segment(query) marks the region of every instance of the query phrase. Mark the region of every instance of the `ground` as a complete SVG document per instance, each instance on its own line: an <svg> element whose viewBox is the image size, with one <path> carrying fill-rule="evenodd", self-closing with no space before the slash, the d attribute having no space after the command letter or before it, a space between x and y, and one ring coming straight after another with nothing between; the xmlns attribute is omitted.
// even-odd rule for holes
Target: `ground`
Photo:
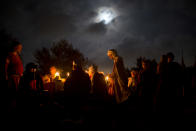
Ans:
<svg viewBox="0 0 196 131"><path fill-rule="evenodd" d="M93 103L82 106L80 109L67 110L67 105L62 102L63 94L58 94L53 100L40 104L37 109L29 109L25 110L19 109L14 109L10 111L6 111L3 113L4 117L2 117L3 122L2 123L6 129L12 128L17 129L56 129L79 128L88 128L92 129L101 128L121 128L136 129L147 130L145 129L154 130L183 129L190 130L194 128L196 112L196 97L190 97L189 98L181 97L179 98L180 106L174 110L169 107L169 105L163 109L159 109L149 108L149 106L145 104L138 104L139 102L137 98L131 98L125 103L119 105L112 103L107 103L103 104Z"/></svg>

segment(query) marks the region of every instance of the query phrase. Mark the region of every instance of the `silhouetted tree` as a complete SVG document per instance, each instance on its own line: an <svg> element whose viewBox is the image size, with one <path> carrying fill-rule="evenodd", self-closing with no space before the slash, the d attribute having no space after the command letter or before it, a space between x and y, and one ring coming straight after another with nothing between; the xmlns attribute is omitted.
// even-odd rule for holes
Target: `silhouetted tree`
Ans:
<svg viewBox="0 0 196 131"><path fill-rule="evenodd" d="M41 73L45 74L49 73L49 69L51 66L55 66L57 68L62 70L62 74L66 75L66 72L71 71L72 65L72 61L74 60L81 63L84 68L88 63L88 59L84 57L82 53L78 50L73 48L72 44L68 43L68 41L64 40L62 40L56 43L53 43L52 47L48 49L48 48L43 47L42 49L36 51L34 55L36 62L39 66Z"/></svg>

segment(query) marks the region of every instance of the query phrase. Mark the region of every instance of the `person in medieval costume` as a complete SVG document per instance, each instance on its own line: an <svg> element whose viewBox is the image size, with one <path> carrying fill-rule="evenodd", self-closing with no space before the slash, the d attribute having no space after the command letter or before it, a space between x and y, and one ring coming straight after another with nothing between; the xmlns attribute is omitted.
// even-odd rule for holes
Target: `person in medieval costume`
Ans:
<svg viewBox="0 0 196 131"><path fill-rule="evenodd" d="M8 88L8 95L7 95L9 103L8 101L9 110L10 109L15 109L16 105L16 100L18 93L18 89L20 80L23 75L23 63L20 55L22 50L22 44L19 42L15 40L13 40L11 44L11 49L8 54L6 58L5 65L5 78L8 84L7 86Z"/></svg>
<svg viewBox="0 0 196 131"><path fill-rule="evenodd" d="M21 59L20 54L22 50L22 45L21 43L17 41L13 41L12 44L12 48L7 57L6 60L5 68L6 80L8 80L9 84L8 83L9 87L9 88L13 89L15 91L19 90L18 89L20 79L23 74L23 64Z"/></svg>
<svg viewBox="0 0 196 131"><path fill-rule="evenodd" d="M114 63L113 68L112 74L111 76L113 80L112 84L113 86L115 97L116 101L118 104L123 102L127 100L130 94L130 92L127 85L128 85L128 76L126 72L122 58L119 56L118 55L116 50L112 49L110 49L107 54L109 58L113 60Z"/></svg>

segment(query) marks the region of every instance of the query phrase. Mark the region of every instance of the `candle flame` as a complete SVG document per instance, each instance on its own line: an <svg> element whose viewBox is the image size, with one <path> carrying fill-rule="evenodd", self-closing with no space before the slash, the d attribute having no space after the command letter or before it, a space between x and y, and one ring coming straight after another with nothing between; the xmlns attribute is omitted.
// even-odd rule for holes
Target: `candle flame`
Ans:
<svg viewBox="0 0 196 131"><path fill-rule="evenodd" d="M109 76L106 76L105 79L107 82L109 80Z"/></svg>
<svg viewBox="0 0 196 131"><path fill-rule="evenodd" d="M57 77L61 75L59 74L61 73L57 72L55 73L55 77Z"/></svg>
<svg viewBox="0 0 196 131"><path fill-rule="evenodd" d="M67 77L71 76L70 75L69 71L68 73L67 71Z"/></svg>

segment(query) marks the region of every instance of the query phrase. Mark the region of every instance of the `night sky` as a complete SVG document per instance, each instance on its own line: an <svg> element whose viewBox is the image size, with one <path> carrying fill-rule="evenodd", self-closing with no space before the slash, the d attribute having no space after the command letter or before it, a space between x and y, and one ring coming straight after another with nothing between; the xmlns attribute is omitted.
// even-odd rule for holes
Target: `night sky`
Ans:
<svg viewBox="0 0 196 131"><path fill-rule="evenodd" d="M113 48L117 49L119 55L123 57L124 59L125 66L129 68L136 64L136 59L140 56L144 56L147 58L155 58L158 62L162 54L172 51L176 57L176 61L180 62L181 58L181 51L183 48L185 63L188 66L193 65L196 54L196 15L195 0L7 0L1 3L0 8L1 19L0 23L0 27L5 29L15 37L19 39L24 47L22 55L23 57L24 64L33 61L33 53L42 47L50 47L53 42L65 39L72 43L74 47L78 49L87 57L99 66L99 70L109 72L112 70L112 61L107 56L107 50Z"/></svg>

